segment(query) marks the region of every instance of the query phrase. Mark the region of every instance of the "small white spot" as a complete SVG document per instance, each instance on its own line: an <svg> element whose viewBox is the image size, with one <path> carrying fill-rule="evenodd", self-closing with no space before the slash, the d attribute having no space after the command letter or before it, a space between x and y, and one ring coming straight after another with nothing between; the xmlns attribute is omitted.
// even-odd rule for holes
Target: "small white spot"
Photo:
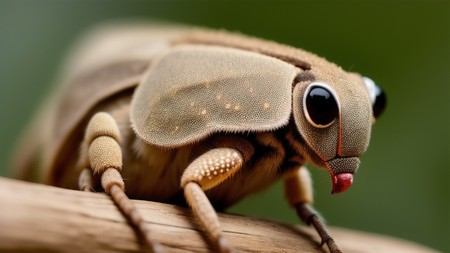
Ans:
<svg viewBox="0 0 450 253"><path fill-rule="evenodd" d="M170 91L171 96L174 97L175 97L178 91L178 88L174 86L173 86Z"/></svg>
<svg viewBox="0 0 450 253"><path fill-rule="evenodd" d="M236 104L234 107L234 110L239 111L240 111L241 107L240 109L240 104Z"/></svg>
<svg viewBox="0 0 450 253"><path fill-rule="evenodd" d="M223 173L225 171L222 169L221 168L220 173Z"/></svg>
<svg viewBox="0 0 450 253"><path fill-rule="evenodd" d="M221 94L217 94L216 98L217 100L221 100L222 96Z"/></svg>
<svg viewBox="0 0 450 253"><path fill-rule="evenodd" d="M270 104L266 102L263 104L263 108L265 109L269 109L270 108Z"/></svg>
<svg viewBox="0 0 450 253"><path fill-rule="evenodd" d="M190 106L194 106L195 104L195 102L191 102L190 105Z"/></svg>
<svg viewBox="0 0 450 253"><path fill-rule="evenodd" d="M211 171L214 171L215 169L212 165L210 168Z"/></svg>
<svg viewBox="0 0 450 253"><path fill-rule="evenodd" d="M219 173L216 171L214 171L213 174L216 175Z"/></svg>
<svg viewBox="0 0 450 253"><path fill-rule="evenodd" d="M251 88L250 86L249 91L251 93L254 91L252 86Z"/></svg>
<svg viewBox="0 0 450 253"><path fill-rule="evenodd" d="M207 111L206 109L203 109L201 112L202 115L206 115Z"/></svg>
<svg viewBox="0 0 450 253"><path fill-rule="evenodd" d="M180 127L179 126L175 126L174 130L171 132L173 134L177 132L178 132Z"/></svg>
<svg viewBox="0 0 450 253"><path fill-rule="evenodd" d="M231 107L231 105L232 104L229 103L225 104L225 108L228 109L232 108Z"/></svg>

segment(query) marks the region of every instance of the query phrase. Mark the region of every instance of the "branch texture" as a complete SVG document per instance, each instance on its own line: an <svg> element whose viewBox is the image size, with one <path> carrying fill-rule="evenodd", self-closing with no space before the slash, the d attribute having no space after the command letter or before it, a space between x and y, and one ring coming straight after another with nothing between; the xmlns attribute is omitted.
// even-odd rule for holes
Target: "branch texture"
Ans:
<svg viewBox="0 0 450 253"><path fill-rule="evenodd" d="M135 232L129 225L108 196L103 194L82 192L8 179L0 178L0 252L141 252L142 248ZM235 248L243 252L327 252L326 247L318 248L319 238L314 231L303 226L293 226L254 218L224 214L219 214L224 233ZM134 200L135 204L151 227L155 238L161 242L169 252L209 252L214 250L197 225L189 209L162 203ZM361 232L335 228L330 230L343 252L403 252L422 253L435 251L416 244L388 237Z"/></svg>

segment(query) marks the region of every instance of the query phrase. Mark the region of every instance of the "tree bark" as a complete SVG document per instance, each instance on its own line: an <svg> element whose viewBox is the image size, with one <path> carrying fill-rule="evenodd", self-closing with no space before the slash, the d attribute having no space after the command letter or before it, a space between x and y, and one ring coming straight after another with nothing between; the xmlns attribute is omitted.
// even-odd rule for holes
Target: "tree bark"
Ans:
<svg viewBox="0 0 450 253"><path fill-rule="evenodd" d="M120 212L107 195L96 193L89 193L3 178L0 178L0 252L142 252L140 241ZM230 242L238 251L247 252L327 252L326 247L319 248L319 238L313 230L304 226L295 226L254 218L225 214L219 214L224 233ZM211 252L214 248L199 228L189 209L156 202L132 200L152 229L154 237L164 245L168 252ZM380 235L376 235L364 232L333 228L331 232L343 252L437 252L428 248L409 242Z"/></svg>

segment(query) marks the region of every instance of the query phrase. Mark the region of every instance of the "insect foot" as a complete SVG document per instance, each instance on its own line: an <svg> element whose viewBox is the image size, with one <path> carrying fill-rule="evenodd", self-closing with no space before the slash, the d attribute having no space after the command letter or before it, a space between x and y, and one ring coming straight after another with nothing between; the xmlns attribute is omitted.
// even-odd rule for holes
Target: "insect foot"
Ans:
<svg viewBox="0 0 450 253"><path fill-rule="evenodd" d="M86 164L82 165L91 169L91 174L88 169L83 169L79 177L79 185L81 190L85 191L93 188L92 172L96 173L101 175L101 184L106 193L110 194L113 201L119 208L124 215L137 230L141 235L148 247L148 252L158 253L163 252L163 248L158 242L153 239L148 226L145 222L137 209L124 192L125 186L123 179L119 171L122 169L122 153L120 145L120 133L116 122L113 117L106 113L101 112L94 115L89 122L87 128L84 140L82 146L82 153L80 157L81 164L87 156ZM83 151L88 153L83 155Z"/></svg>
<svg viewBox="0 0 450 253"><path fill-rule="evenodd" d="M321 248L326 243L331 253L343 253L341 251L328 231L325 224L321 219L319 215L316 210L315 210L308 204L303 203L296 205L297 212L300 217L306 224L310 225L312 224L317 232L321 238L321 242L320 244Z"/></svg>
<svg viewBox="0 0 450 253"><path fill-rule="evenodd" d="M215 244L221 253L234 252L232 247L223 235L217 214L207 197L204 191L213 188L221 183L231 176L242 167L243 159L241 153L236 150L228 148L218 148L211 150L200 156L190 164L183 174L181 181L181 185L184 189L185 198L205 231Z"/></svg>
<svg viewBox="0 0 450 253"><path fill-rule="evenodd" d="M315 229L321 238L321 248L326 243L331 253L337 253L341 252L334 240L330 235L325 224L320 217L319 213L312 207L313 199L312 179L306 167L302 166L285 176L285 192L291 206L293 206L296 210L298 215L302 221L308 225L312 224Z"/></svg>

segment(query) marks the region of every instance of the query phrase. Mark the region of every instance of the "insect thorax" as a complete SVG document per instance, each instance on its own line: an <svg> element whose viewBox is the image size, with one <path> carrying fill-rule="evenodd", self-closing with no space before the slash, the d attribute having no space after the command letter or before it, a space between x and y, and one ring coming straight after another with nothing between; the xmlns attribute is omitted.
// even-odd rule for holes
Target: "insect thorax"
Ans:
<svg viewBox="0 0 450 253"><path fill-rule="evenodd" d="M288 125L276 130L253 133L217 133L199 142L172 149L157 147L147 143L135 136L124 165L127 169L123 172L125 177L130 183L126 191L131 197L172 203L183 204L182 191L179 185L181 176L186 167L197 157L210 149L222 147L234 148L240 151L245 159L244 167L231 178L214 188L206 192L213 205L218 209L223 209L233 204L249 194L263 190L291 170L297 168L304 163L309 155L304 153L310 152L298 133L293 123L289 123Z"/></svg>

